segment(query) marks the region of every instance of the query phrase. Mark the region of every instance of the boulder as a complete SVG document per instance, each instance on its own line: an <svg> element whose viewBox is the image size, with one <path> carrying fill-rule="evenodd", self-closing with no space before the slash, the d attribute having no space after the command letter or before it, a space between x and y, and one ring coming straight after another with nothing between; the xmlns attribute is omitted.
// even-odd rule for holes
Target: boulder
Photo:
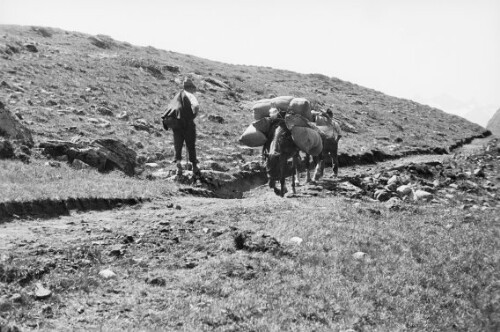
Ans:
<svg viewBox="0 0 500 332"><path fill-rule="evenodd" d="M32 135L28 128L21 123L18 118L13 115L8 109L6 109L4 104L0 101L0 135L8 139L15 140L19 141L28 146L31 147L34 145Z"/></svg>
<svg viewBox="0 0 500 332"><path fill-rule="evenodd" d="M6 159L13 158L14 156L14 149L10 141L0 138L0 159Z"/></svg>
<svg viewBox="0 0 500 332"><path fill-rule="evenodd" d="M135 174L136 160L136 153L120 141L116 139L109 138L107 139L97 139L89 144L79 143L75 143L67 141L50 141L39 144L42 149L44 153L55 158L61 156L66 155L70 164L76 159L96 168L101 172L110 171L114 169L118 169L131 176Z"/></svg>

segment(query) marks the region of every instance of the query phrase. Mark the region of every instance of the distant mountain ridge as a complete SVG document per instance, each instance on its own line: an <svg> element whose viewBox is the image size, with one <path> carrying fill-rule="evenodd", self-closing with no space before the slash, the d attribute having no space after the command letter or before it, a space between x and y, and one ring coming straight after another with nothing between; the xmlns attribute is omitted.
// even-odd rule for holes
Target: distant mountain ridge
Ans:
<svg viewBox="0 0 500 332"><path fill-rule="evenodd" d="M0 100L30 128L36 143L51 140L88 140L110 136L120 139L137 152L142 162L166 161L173 159L172 132L163 130L159 119L169 100L179 89L184 76L190 75L198 87L197 95L201 105L200 115L197 120L199 160L220 162L234 168L246 161L258 158L258 149L252 151L238 144L238 138L253 120L250 108L254 101L272 96L289 95L308 98L315 109L331 109L337 119L343 122L345 130L339 148L340 153L356 156L372 151L389 155L419 153L426 151L443 151L474 137L489 134L485 129L462 118L413 101L389 96L383 93L332 77L319 74L303 74L265 67L226 64L189 55L147 47L139 47L101 35L94 36L52 28L41 27L0 25L0 72L4 73L0 80Z"/></svg>
<svg viewBox="0 0 500 332"><path fill-rule="evenodd" d="M500 136L500 109L498 109L488 122L486 128L490 130L494 135L499 136Z"/></svg>
<svg viewBox="0 0 500 332"><path fill-rule="evenodd" d="M495 109L494 105L488 104L487 105L478 103L474 100L470 100L465 102L446 94L442 94L429 98L423 98L419 96L415 99L419 101L450 113L458 115L474 123L476 123L484 127L493 114Z"/></svg>

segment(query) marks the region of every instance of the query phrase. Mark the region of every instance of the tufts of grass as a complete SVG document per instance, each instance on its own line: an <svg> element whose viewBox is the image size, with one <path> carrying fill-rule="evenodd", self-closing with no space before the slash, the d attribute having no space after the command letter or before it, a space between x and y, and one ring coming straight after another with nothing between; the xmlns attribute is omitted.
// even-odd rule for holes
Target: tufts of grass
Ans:
<svg viewBox="0 0 500 332"><path fill-rule="evenodd" d="M35 160L29 164L25 164L19 161L0 160L0 201L26 201L40 199L64 199L70 197L83 197L126 198L137 197L146 198L157 197L169 191L165 183L158 181L145 181L135 178L128 177L117 171L106 174L100 173L93 169L81 170L75 170L62 162L59 167L46 166L43 160Z"/></svg>

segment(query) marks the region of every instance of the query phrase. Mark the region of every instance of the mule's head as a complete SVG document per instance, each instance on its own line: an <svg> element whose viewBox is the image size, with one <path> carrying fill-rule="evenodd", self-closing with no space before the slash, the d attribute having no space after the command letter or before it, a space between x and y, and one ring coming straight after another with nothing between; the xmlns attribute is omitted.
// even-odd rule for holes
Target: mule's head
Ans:
<svg viewBox="0 0 500 332"><path fill-rule="evenodd" d="M284 128L280 124L281 121L274 121L271 126L269 140L270 142L268 147L268 151L266 157L266 170L268 177L270 186L272 187L275 181L280 179L280 142L282 138Z"/></svg>
<svg viewBox="0 0 500 332"><path fill-rule="evenodd" d="M279 179L281 174L280 173L280 154L278 153L269 153L267 157L266 164L266 171L270 182L273 182Z"/></svg>

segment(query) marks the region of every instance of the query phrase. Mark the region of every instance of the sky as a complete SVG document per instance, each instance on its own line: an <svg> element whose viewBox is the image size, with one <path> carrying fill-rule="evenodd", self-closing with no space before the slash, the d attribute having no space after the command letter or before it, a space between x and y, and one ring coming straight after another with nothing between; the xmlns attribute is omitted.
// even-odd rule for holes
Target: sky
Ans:
<svg viewBox="0 0 500 332"><path fill-rule="evenodd" d="M52 27L92 34L104 34L118 40L141 46L150 46L227 63L264 66L306 73L319 73L380 91L393 96L409 99L453 113L485 126L487 121L500 106L500 0L248 0L42 0L0 0L0 24L34 25Z"/></svg>

